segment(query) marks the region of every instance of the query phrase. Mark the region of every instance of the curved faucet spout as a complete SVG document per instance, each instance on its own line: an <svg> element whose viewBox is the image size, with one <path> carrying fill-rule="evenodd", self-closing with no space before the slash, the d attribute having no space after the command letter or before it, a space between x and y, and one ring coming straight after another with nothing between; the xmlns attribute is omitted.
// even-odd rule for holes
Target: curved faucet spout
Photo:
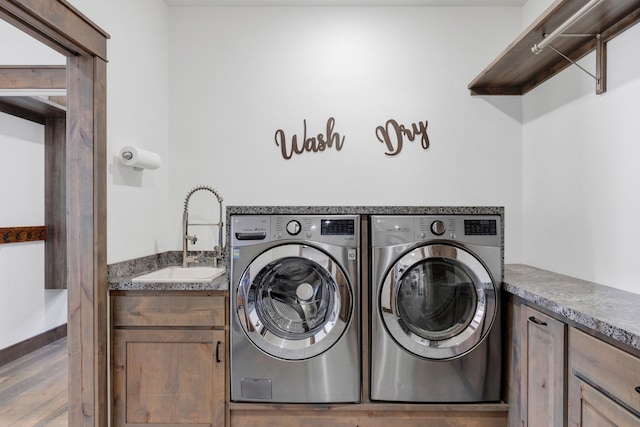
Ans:
<svg viewBox="0 0 640 427"><path fill-rule="evenodd" d="M219 207L219 220L217 224L207 224L218 228L218 246L214 246L214 267L217 267L218 261L222 256L223 252L223 232L222 209L222 205L223 199L216 190L209 186L197 186L188 192L185 198L182 223L183 234L182 238L183 242L183 266L184 268L188 267L189 262L194 262L193 258L187 256L187 250L188 240L195 244L198 238L195 235L191 236L188 234L189 220L188 222L189 208L189 200L194 193L202 190L211 192L217 199Z"/></svg>

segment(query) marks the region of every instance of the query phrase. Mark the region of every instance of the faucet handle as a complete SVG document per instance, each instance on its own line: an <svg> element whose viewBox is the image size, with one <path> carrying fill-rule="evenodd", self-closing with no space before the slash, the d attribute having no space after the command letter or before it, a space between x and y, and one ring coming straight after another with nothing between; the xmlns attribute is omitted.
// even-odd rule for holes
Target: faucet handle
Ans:
<svg viewBox="0 0 640 427"><path fill-rule="evenodd" d="M200 257L198 256L187 256L186 258L186 262L189 263L200 263Z"/></svg>

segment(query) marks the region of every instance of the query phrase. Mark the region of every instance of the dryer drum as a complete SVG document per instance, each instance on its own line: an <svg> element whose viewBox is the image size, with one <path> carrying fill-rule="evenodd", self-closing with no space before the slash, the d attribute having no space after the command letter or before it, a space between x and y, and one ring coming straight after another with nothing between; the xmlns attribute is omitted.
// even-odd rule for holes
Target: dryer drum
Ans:
<svg viewBox="0 0 640 427"><path fill-rule="evenodd" d="M393 340L410 353L429 359L442 360L457 358L472 350L483 341L494 320L496 294L490 275L475 255L458 247L455 251L446 249L442 243L435 243L409 251L396 260L382 281L379 288L378 307L382 322Z"/></svg>
<svg viewBox="0 0 640 427"><path fill-rule="evenodd" d="M431 340L441 340L450 338L457 335L466 328L473 319L478 300L473 280L467 273L444 259L432 258L427 261L423 261L404 272L399 281L397 298L398 314L403 326L419 336Z"/></svg>

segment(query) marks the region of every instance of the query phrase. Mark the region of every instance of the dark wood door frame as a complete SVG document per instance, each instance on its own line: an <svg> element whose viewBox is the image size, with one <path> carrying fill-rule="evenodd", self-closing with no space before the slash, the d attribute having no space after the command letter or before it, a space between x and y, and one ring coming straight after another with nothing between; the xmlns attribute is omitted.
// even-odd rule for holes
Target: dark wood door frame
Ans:
<svg viewBox="0 0 640 427"><path fill-rule="evenodd" d="M69 426L107 426L108 397L107 382L107 327L106 200L106 43L109 36L64 0L0 0L0 17L46 45L67 56L66 174L64 179L67 227L66 232L67 254L66 258L68 301L69 392Z"/></svg>

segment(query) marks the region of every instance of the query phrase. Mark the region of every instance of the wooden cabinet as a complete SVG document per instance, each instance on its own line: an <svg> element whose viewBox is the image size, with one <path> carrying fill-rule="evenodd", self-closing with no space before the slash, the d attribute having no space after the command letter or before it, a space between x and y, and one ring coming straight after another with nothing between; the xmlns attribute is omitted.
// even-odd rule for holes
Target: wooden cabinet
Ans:
<svg viewBox="0 0 640 427"><path fill-rule="evenodd" d="M520 342L522 359L520 386L520 408L521 425L530 427L565 426L566 422L566 324L527 306L522 306L522 311L520 319L523 336Z"/></svg>
<svg viewBox="0 0 640 427"><path fill-rule="evenodd" d="M571 327L569 334L569 399L568 404L569 426L604 426L640 427L640 359L615 347Z"/></svg>
<svg viewBox="0 0 640 427"><path fill-rule="evenodd" d="M509 404L508 427L560 427L564 426L575 427L640 427L640 359L634 355L576 328L570 320L562 321L560 316L553 316L528 306L526 302L516 297L511 297L506 307L507 321L505 331L505 396Z"/></svg>
<svg viewBox="0 0 640 427"><path fill-rule="evenodd" d="M225 296L210 292L198 295L194 292L151 294L144 292L127 292L112 296L113 344L113 426L138 426L153 425L157 427L185 425L196 426L225 426L226 371L225 364L226 351L225 324Z"/></svg>
<svg viewBox="0 0 640 427"><path fill-rule="evenodd" d="M373 402L363 402L359 404L335 404L323 405L301 404L272 404L232 403L230 414L232 427L378 427L506 427L506 407L505 403L423 404L412 404Z"/></svg>

